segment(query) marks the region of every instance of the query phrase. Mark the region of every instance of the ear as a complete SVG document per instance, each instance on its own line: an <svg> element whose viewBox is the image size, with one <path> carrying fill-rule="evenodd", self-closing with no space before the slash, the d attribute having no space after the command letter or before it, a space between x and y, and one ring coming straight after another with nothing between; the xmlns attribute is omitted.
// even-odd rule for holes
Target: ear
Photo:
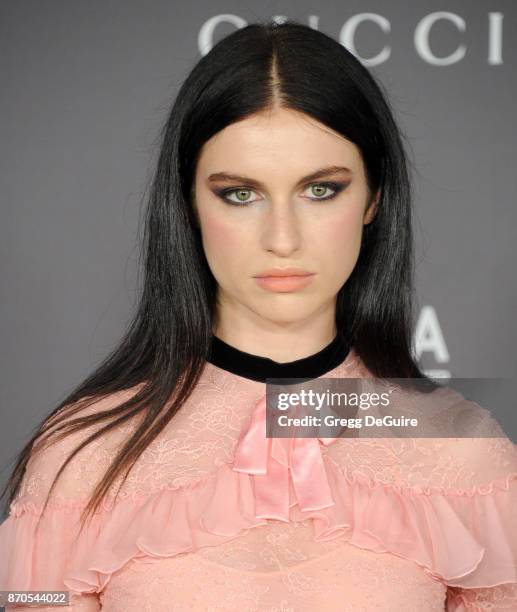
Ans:
<svg viewBox="0 0 517 612"><path fill-rule="evenodd" d="M365 211L363 225L367 225L373 221L377 212L379 199L380 199L380 191L377 191L372 200Z"/></svg>

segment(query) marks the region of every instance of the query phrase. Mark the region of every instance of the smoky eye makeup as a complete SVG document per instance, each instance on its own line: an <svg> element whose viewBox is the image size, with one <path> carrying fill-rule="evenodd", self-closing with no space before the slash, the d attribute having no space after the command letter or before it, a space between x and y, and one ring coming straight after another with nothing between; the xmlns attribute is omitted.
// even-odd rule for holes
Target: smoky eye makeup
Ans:
<svg viewBox="0 0 517 612"><path fill-rule="evenodd" d="M236 206L248 206L259 199L248 199L247 194L251 194L255 193L255 188L243 185L237 187L213 189L213 193L226 204ZM323 190L325 195L321 197L313 191L313 196L303 196L307 199L313 202L326 201L332 200L338 195L349 185L351 181L342 182L340 181L319 181L308 184L304 191L315 189ZM231 196L239 197L239 193L244 195L244 199L230 199ZM327 194L330 189L331 193Z"/></svg>

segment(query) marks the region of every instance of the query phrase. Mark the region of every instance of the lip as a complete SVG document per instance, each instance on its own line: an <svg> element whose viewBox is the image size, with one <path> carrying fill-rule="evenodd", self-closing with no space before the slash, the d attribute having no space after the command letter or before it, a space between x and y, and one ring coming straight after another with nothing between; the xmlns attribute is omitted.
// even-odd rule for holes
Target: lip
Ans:
<svg viewBox="0 0 517 612"><path fill-rule="evenodd" d="M313 280L314 274L306 274L302 275L293 275L287 276L283 275L254 277L256 282L262 289L274 292L283 293L294 292L304 288L310 284Z"/></svg>
<svg viewBox="0 0 517 612"><path fill-rule="evenodd" d="M270 278L287 277L291 278L296 277L301 277L312 276L314 273L308 271L300 268L290 267L286 268L274 268L266 270L256 275L255 274L255 278Z"/></svg>

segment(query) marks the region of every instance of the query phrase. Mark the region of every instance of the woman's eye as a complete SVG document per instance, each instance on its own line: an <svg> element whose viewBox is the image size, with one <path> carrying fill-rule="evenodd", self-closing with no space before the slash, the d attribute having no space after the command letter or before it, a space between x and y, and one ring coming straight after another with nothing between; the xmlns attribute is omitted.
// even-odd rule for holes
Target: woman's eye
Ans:
<svg viewBox="0 0 517 612"><path fill-rule="evenodd" d="M343 188L344 186L340 184L336 183L316 183L309 186L309 190L313 197L310 197L310 199L317 200L326 200L331 199L337 195ZM333 192L329 194L328 193L329 188Z"/></svg>
<svg viewBox="0 0 517 612"><path fill-rule="evenodd" d="M250 195L255 192L250 188L242 187L225 189L216 193L224 202L232 205L243 206L248 205L258 200L256 199L250 199ZM323 183L315 183L306 188L311 191L312 197L308 195L308 199L315 201L322 200L329 200L335 197L345 188L344 184L332 182L327 182ZM330 194L327 193L330 189Z"/></svg>
<svg viewBox="0 0 517 612"><path fill-rule="evenodd" d="M249 200L249 194L254 192L252 189L246 188L235 188L221 191L218 195L226 202L235 205L246 205L256 200ZM235 195L236 199L230 199L229 196L231 195Z"/></svg>

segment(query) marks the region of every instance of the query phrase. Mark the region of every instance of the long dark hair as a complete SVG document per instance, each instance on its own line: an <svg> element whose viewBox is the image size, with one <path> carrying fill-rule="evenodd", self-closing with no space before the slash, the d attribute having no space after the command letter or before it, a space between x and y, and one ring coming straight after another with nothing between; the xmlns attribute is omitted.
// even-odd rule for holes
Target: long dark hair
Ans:
<svg viewBox="0 0 517 612"><path fill-rule="evenodd" d="M364 229L360 254L353 272L337 296L336 327L344 333L369 371L376 377L427 379L414 360L411 349L413 240L411 218L412 190L403 138L382 87L352 53L328 35L290 19L280 23L270 21L248 25L219 41L208 54L201 58L184 81L162 129L160 150L145 215L143 285L136 313L122 340L101 365L48 415L17 458L17 463L1 497L9 491L7 502L9 506L19 490L31 452L52 439L56 441L73 432L98 424L94 432L73 450L56 475L46 499L44 510L61 472L74 455L93 440L138 415L138 425L96 487L82 515L82 522L95 511L117 477L125 470L124 480L141 453L173 418L193 390L203 370L209 352L216 309L216 282L207 264L192 206L194 174L199 153L204 143L226 126L277 105L298 110L318 120L354 143L362 153L370 195L380 189L377 215ZM70 419L75 413L108 395L135 387L138 391L113 408Z"/></svg>

